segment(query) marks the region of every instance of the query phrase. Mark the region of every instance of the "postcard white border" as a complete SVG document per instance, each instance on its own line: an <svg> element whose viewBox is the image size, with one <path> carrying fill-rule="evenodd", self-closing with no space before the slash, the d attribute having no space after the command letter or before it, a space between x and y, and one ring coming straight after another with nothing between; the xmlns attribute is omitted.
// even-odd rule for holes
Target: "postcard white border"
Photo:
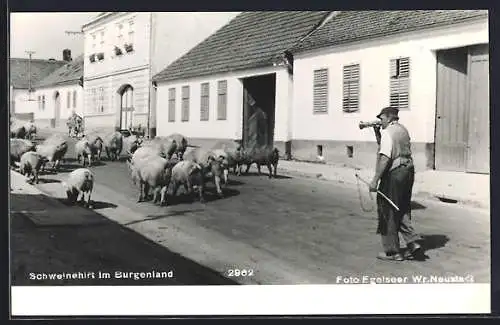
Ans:
<svg viewBox="0 0 500 325"><path fill-rule="evenodd" d="M324 315L375 314L479 314L491 312L490 284L371 284L361 285L272 285L214 286L34 286L11 286L11 316L57 316L78 315L82 316L195 315Z"/></svg>

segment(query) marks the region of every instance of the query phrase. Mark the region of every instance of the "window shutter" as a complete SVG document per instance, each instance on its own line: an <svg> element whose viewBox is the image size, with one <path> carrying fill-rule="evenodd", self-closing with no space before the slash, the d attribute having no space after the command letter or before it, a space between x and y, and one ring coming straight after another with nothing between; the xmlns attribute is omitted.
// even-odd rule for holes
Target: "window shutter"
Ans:
<svg viewBox="0 0 500 325"><path fill-rule="evenodd" d="M314 70L313 91L313 113L326 113L328 104L328 69Z"/></svg>
<svg viewBox="0 0 500 325"><path fill-rule="evenodd" d="M354 112L359 111L359 98L360 76L360 65L358 64L352 65L344 66L343 71L343 112Z"/></svg>
<svg viewBox="0 0 500 325"><path fill-rule="evenodd" d="M168 121L171 122L175 122L175 93L176 89L174 88L170 88L169 91L169 97L168 116Z"/></svg>
<svg viewBox="0 0 500 325"><path fill-rule="evenodd" d="M226 120L227 116L227 82L228 81L224 80L218 82L218 106L217 119L220 120Z"/></svg>
<svg viewBox="0 0 500 325"><path fill-rule="evenodd" d="M207 121L209 118L209 83L204 83L202 84L201 85L201 99L200 116L200 120L203 121Z"/></svg>
<svg viewBox="0 0 500 325"><path fill-rule="evenodd" d="M69 90L67 93L67 106L68 110L70 108L71 98L71 93Z"/></svg>
<svg viewBox="0 0 500 325"><path fill-rule="evenodd" d="M400 110L408 110L409 108L410 75L410 62L409 58L401 58L397 59L390 59L390 106L396 108Z"/></svg>
<svg viewBox="0 0 500 325"><path fill-rule="evenodd" d="M189 86L183 86L182 89L182 106L181 121L188 121L189 119Z"/></svg>
<svg viewBox="0 0 500 325"><path fill-rule="evenodd" d="M77 92L75 91L73 91L73 108L76 108L77 98Z"/></svg>

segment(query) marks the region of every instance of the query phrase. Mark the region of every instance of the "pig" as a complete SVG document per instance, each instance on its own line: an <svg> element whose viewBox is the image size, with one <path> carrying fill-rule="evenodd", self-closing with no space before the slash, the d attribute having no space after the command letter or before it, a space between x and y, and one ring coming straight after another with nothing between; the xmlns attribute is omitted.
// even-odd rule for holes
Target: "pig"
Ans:
<svg viewBox="0 0 500 325"><path fill-rule="evenodd" d="M32 175L33 177L31 183L39 184L39 172L41 167L44 162L44 158L39 154L32 151L30 151L23 154L20 161L19 168L19 172L23 175L28 177Z"/></svg>
<svg viewBox="0 0 500 325"><path fill-rule="evenodd" d="M216 157L213 151L201 148L195 148L186 152L183 156L183 160L188 160L198 164L202 169L201 186L202 190L204 188L205 176L213 180L215 184L216 190L219 197L223 197L223 193L220 186L220 181L223 176L224 164L224 159L220 157Z"/></svg>
<svg viewBox="0 0 500 325"><path fill-rule="evenodd" d="M52 162L52 168L55 172L60 165L61 161L64 157L68 149L67 142L63 138L58 136L54 136L47 139L42 143L36 146L36 151L45 158L44 162L45 161L42 165L41 170L45 170L45 166L46 162Z"/></svg>
<svg viewBox="0 0 500 325"><path fill-rule="evenodd" d="M21 158L24 153L37 150L35 146L31 141L23 139L13 138L15 139L10 139L10 157L11 163L13 166L14 162L19 162Z"/></svg>
<svg viewBox="0 0 500 325"><path fill-rule="evenodd" d="M124 138L123 141L123 150L128 157L131 157L134 152L141 146L143 140L144 139L135 135L131 135L129 136Z"/></svg>
<svg viewBox="0 0 500 325"><path fill-rule="evenodd" d="M36 125L32 122L31 121L24 124L25 133L26 131L25 137L26 139L31 140L35 139L36 138L37 130Z"/></svg>
<svg viewBox="0 0 500 325"><path fill-rule="evenodd" d="M177 144L176 140L171 139L164 137L156 137L150 140L146 140L142 142L141 147L147 147L152 148L157 151L160 156L167 159L170 159L177 149Z"/></svg>
<svg viewBox="0 0 500 325"><path fill-rule="evenodd" d="M186 195L191 196L193 192L193 185L197 185L198 189L199 199L201 203L205 203L204 194L204 187L203 189L204 182L201 181L203 176L201 166L191 161L187 160L182 160L177 163L172 169L172 175L171 182L173 190L171 195L176 196L178 189L181 185L185 188Z"/></svg>
<svg viewBox="0 0 500 325"><path fill-rule="evenodd" d="M175 153L180 160L182 160L188 145L188 141L186 137L181 134L175 133L173 133L166 137L167 139L171 139L176 141L177 147L175 151Z"/></svg>
<svg viewBox="0 0 500 325"><path fill-rule="evenodd" d="M150 156L157 156L161 157L161 156L160 151L158 148L150 146L143 146L145 147L140 147L134 152L129 160L129 161L133 162L144 158ZM166 158L164 157L162 157L162 158Z"/></svg>
<svg viewBox="0 0 500 325"><path fill-rule="evenodd" d="M223 177L224 183L227 187L229 181L228 176L229 178L229 170L232 166L236 171L237 161L235 160L235 156L229 153L222 149L215 149L211 151L214 153L214 157L218 158L223 161L222 162L223 172Z"/></svg>
<svg viewBox="0 0 500 325"><path fill-rule="evenodd" d="M266 165L269 170L269 178L275 177L276 179L277 173L277 167L279 159L279 150L270 146L264 146L264 147L247 150L243 149L241 156L241 163L239 172L241 175L241 170L242 164L246 164L247 167L245 173L249 173L248 172L252 164L256 163L258 170L258 174L261 175L261 166ZM274 166L274 174L272 168Z"/></svg>
<svg viewBox="0 0 500 325"><path fill-rule="evenodd" d="M103 144L104 142L102 138L98 135L94 133L92 134L86 135L85 137L88 141L92 150L92 154L95 158L96 160L100 161L101 159L101 155L103 148Z"/></svg>
<svg viewBox="0 0 500 325"><path fill-rule="evenodd" d="M233 168L233 173L237 175L237 169L241 160L241 149L242 151L241 145L238 141L232 140L222 140L213 145L212 149L216 154L218 156L223 156L227 163L229 169Z"/></svg>
<svg viewBox="0 0 500 325"><path fill-rule="evenodd" d="M63 187L66 192L68 201L70 204L74 204L78 202L78 198L81 196L80 202L85 206L91 208L91 202L90 200L94 185L94 175L89 169L85 168L78 168L70 173L66 181L64 181L61 183ZM85 203L85 194L87 194L87 200Z"/></svg>
<svg viewBox="0 0 500 325"><path fill-rule="evenodd" d="M26 129L22 122L18 120L14 119L14 120L10 127L10 132L11 138L14 138L25 139L27 134Z"/></svg>
<svg viewBox="0 0 500 325"><path fill-rule="evenodd" d="M114 132L106 135L104 139L104 146L106 153L107 157L112 161L118 160L119 157L121 153L123 146L123 137L121 133L117 131Z"/></svg>
<svg viewBox="0 0 500 325"><path fill-rule="evenodd" d="M85 163L87 159L88 163L88 167L92 165L92 150L89 143L87 139L86 140L85 138L80 140L75 144L75 148L76 158L78 162L78 163L82 162L82 166L85 167Z"/></svg>
<svg viewBox="0 0 500 325"><path fill-rule="evenodd" d="M139 186L139 197L137 202L142 202L148 199L149 188L153 189L154 192L153 203L160 203L160 205L166 205L167 203L166 197L168 186L169 186L172 174L172 169L179 160L168 160L156 155L149 155L133 160L127 162L131 174L132 180L135 184Z"/></svg>

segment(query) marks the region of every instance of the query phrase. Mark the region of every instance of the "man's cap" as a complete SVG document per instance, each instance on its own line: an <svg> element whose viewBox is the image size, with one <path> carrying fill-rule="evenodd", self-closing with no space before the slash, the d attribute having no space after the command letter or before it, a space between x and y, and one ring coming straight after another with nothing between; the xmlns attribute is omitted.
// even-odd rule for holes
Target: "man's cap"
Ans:
<svg viewBox="0 0 500 325"><path fill-rule="evenodd" d="M390 107L384 107L376 117L379 118L381 118L382 113L383 114L395 116L399 116L398 115L399 110L396 108L392 107L388 106Z"/></svg>

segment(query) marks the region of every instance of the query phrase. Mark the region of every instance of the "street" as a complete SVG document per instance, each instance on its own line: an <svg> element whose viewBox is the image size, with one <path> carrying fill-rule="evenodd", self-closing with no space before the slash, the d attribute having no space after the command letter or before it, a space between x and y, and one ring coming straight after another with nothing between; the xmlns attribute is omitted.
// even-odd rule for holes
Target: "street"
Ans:
<svg viewBox="0 0 500 325"><path fill-rule="evenodd" d="M214 184L209 184L206 204L170 199L168 207L155 206L151 202L137 203L138 190L130 180L125 162L109 162L104 158L100 165L91 167L96 176L96 183L92 197L96 211L170 249L241 283L256 284L291 284L300 283L333 284L341 282L350 277L377 276L472 276L474 282L490 282L490 232L488 211L438 202L420 200L414 202L412 215L415 229L422 235L426 259L419 261L389 262L377 260L375 256L381 249L380 239L376 232L376 208L363 184L361 190L363 205L372 211L362 211L357 187L319 180L279 175L277 179L267 179L267 168L262 168L264 175L258 176L254 165L247 176L230 175L230 184L224 189L225 197L221 199L216 198ZM45 193L62 198L64 194L59 182L67 176L67 172L77 167L74 158L74 140L70 140L69 150L61 173L41 175L38 187Z"/></svg>

